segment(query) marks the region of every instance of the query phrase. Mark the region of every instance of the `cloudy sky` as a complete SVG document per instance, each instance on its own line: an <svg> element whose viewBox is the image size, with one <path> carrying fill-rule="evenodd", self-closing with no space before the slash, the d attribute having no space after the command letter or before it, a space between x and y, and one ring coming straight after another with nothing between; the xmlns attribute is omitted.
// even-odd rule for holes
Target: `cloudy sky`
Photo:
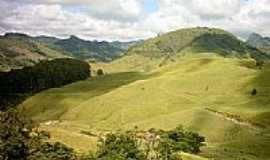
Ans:
<svg viewBox="0 0 270 160"><path fill-rule="evenodd" d="M270 36L270 0L0 0L0 35L9 32L21 32L33 35L48 35L66 38L70 35L76 35L85 39L110 40L130 40L146 38L154 36L158 33L163 33L181 28L201 26L216 27L222 28L230 31L236 34L240 37L245 38L250 32L256 32L266 36Z"/></svg>

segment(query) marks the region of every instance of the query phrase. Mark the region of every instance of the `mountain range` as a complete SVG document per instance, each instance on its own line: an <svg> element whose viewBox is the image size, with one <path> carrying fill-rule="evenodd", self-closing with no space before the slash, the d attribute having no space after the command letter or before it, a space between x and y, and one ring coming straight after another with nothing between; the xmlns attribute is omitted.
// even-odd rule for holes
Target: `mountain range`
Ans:
<svg viewBox="0 0 270 160"><path fill-rule="evenodd" d="M72 35L69 38L63 39L47 36L39 36L35 37L20 33L7 33L3 36L0 36L0 70L8 70L14 68L20 68L26 66L30 66L42 60L43 60L67 57L90 61L91 62L108 62L112 61L109 65L118 65L119 69L127 67L119 65L131 61L127 64L132 68L141 68L141 70L149 70L166 64L180 57L188 54L203 53L212 53L212 54L224 57L234 57L241 58L250 57L259 60L266 60L270 59L270 38L260 36L259 34L252 33L246 42L242 41L232 34L221 29L202 27L198 27L196 28L190 28L182 29L164 34L147 40L125 42L117 41L110 42L106 41L92 41L80 39L79 37ZM122 55L127 54L127 56Z"/></svg>
<svg viewBox="0 0 270 160"><path fill-rule="evenodd" d="M30 66L42 60L68 57L73 58L85 60L104 61L110 61L122 55L126 52L129 47L137 43L136 41L128 42L123 42L117 41L113 42L101 41L103 42L93 41L89 41L81 39L73 35L66 39L60 39L55 37L43 36L33 37L25 34L19 33L7 33L3 36L0 36L0 70L8 70L14 68L20 68L26 66Z"/></svg>

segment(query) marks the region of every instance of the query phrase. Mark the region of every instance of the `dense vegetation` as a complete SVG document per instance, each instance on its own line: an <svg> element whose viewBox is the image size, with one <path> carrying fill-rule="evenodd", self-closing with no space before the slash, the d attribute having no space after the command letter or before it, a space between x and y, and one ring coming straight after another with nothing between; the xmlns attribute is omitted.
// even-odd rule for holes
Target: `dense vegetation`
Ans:
<svg viewBox="0 0 270 160"><path fill-rule="evenodd" d="M36 65L32 67L26 67L22 69L14 70L9 71L11 72L0 72L0 109L3 110L8 106L13 104L17 104L16 101L20 101L25 95L30 94L36 93L42 90L55 87L59 87L66 84L80 80L88 78L90 74L88 63L73 59L56 59L51 61L43 61Z"/></svg>
<svg viewBox="0 0 270 160"><path fill-rule="evenodd" d="M6 112L0 112L0 159L3 160L76 160L76 155L73 150L73 149L66 146L64 144L58 143L51 144L45 141L50 137L48 133L43 131L39 131L36 125L29 119L24 116L19 112L12 109Z"/></svg>

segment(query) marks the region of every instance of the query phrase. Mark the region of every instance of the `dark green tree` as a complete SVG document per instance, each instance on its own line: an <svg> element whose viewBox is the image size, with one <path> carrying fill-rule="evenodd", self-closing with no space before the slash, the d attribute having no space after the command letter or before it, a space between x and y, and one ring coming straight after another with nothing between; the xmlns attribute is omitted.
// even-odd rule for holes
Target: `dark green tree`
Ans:
<svg viewBox="0 0 270 160"><path fill-rule="evenodd" d="M50 137L47 132L37 130L37 126L30 120L25 117L19 112L13 109L5 112L0 112L0 160L74 160L77 158L76 155L72 149L60 143L51 144L43 141Z"/></svg>
<svg viewBox="0 0 270 160"><path fill-rule="evenodd" d="M100 76L104 75L104 71L102 69L98 69L97 71L97 75Z"/></svg>
<svg viewBox="0 0 270 160"><path fill-rule="evenodd" d="M26 160L28 156L30 156L35 149L31 148L31 146L37 146L39 142L38 137L38 133L33 129L34 127L33 123L21 115L17 111L13 110L9 110L11 111L4 112L0 112L0 159L7 160Z"/></svg>
<svg viewBox="0 0 270 160"><path fill-rule="evenodd" d="M138 145L137 144L137 140L135 136L131 133L127 132L121 133L123 132L116 132L118 133L113 133L107 134L104 138L100 138L99 143L98 150L96 155L97 159L108 160L145 160L146 156L144 152L140 150Z"/></svg>

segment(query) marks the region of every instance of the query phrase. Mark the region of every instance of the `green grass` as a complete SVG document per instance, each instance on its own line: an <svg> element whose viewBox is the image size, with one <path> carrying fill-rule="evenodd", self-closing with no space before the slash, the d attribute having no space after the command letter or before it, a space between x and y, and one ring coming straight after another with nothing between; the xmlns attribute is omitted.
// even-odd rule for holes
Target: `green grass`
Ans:
<svg viewBox="0 0 270 160"><path fill-rule="evenodd" d="M60 120L58 125L52 126L45 126L54 133L58 132L54 138L64 142L68 134L77 135L77 138L70 138L68 144L81 150L82 146L87 146L87 143L94 144L95 140L86 139L81 137L80 131L83 130L99 133L120 129L129 129L137 126L142 129L156 128L169 129L173 128L181 124L188 129L198 132L206 137L207 145L199 156L224 160L241 159L265 160L270 158L270 121L269 117L270 111L269 95L270 65L261 70L256 69L255 60L249 59L224 58L207 55L180 57L176 62L146 73L132 72L110 74L102 77L91 78L87 80L65 86L61 88L45 91L30 98L19 106L24 108L27 114L37 120L43 121ZM255 128L240 124L223 116L210 112L204 108L209 108L221 112L237 115L247 123L257 123L265 127L263 128ZM250 96L253 88L258 89L258 94L254 96ZM112 67L124 66L124 63L118 66L116 65ZM56 130L61 128L61 132Z"/></svg>

